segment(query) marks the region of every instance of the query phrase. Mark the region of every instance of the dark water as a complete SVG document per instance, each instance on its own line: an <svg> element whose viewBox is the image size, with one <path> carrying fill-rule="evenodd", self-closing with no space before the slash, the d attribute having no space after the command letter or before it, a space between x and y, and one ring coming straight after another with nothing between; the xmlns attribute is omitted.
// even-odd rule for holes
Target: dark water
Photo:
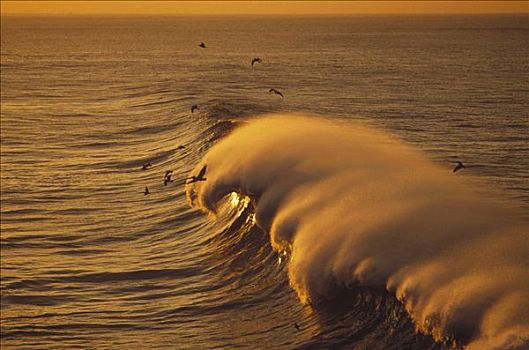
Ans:
<svg viewBox="0 0 529 350"><path fill-rule="evenodd" d="M450 170L452 160L462 160L469 166L462 174L528 213L529 203L529 22L527 16L381 17L300 18L284 17L192 17L40 18L2 17L1 46L1 289L1 348L234 348L269 348L430 349L446 347L417 332L401 305L384 291L362 288L344 291L318 310L302 305L289 284L286 264L270 246L268 234L256 227L248 202L236 203L215 220L188 206L182 181L210 147L232 128L226 120L242 121L266 112L297 112L317 114L333 120L366 120L399 136ZM164 187L162 174L171 168L176 181ZM272 87L283 91L285 99L267 92ZM264 61L252 68L249 61L259 55ZM142 172L141 164L151 160L153 168ZM201 108L191 115L192 104ZM146 185L152 194L142 195ZM196 46L206 41L206 50Z"/></svg>

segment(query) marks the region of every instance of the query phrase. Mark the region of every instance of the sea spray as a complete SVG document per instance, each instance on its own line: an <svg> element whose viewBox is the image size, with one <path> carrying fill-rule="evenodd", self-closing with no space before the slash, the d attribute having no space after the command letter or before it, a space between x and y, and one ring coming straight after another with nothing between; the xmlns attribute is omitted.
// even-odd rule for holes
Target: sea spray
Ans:
<svg viewBox="0 0 529 350"><path fill-rule="evenodd" d="M371 127L296 115L273 115L255 119L239 127L212 147L193 171L197 173L204 164L208 165L207 181L187 186L187 192L191 205L214 213L220 200L233 192L253 198L257 225L269 233L274 250L290 252L288 270L290 282L302 302L318 305L320 301L331 298L341 289L356 285L385 288L401 301L421 332L431 335L437 340L455 339L473 349L526 349L529 345L529 227L514 216L514 210L475 190L465 178L429 161L427 157L387 133Z"/></svg>

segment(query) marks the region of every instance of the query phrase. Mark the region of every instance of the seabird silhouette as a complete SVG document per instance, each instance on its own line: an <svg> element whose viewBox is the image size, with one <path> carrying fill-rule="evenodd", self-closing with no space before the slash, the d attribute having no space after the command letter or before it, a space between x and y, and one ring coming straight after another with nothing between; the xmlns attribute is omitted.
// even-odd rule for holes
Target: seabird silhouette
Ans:
<svg viewBox="0 0 529 350"><path fill-rule="evenodd" d="M152 166L151 162L149 162L142 165L142 170L145 170Z"/></svg>
<svg viewBox="0 0 529 350"><path fill-rule="evenodd" d="M196 104L191 107L191 111L193 114L195 110L200 108Z"/></svg>
<svg viewBox="0 0 529 350"><path fill-rule="evenodd" d="M299 331L301 330L299 325L296 323L294 323L294 327Z"/></svg>
<svg viewBox="0 0 529 350"><path fill-rule="evenodd" d="M280 98L284 98L284 96L281 92L274 88L271 88L269 91L269 93L274 93L280 96L282 97Z"/></svg>
<svg viewBox="0 0 529 350"><path fill-rule="evenodd" d="M206 48L206 46L204 42L201 42L198 46L202 48Z"/></svg>
<svg viewBox="0 0 529 350"><path fill-rule="evenodd" d="M462 162L458 161L455 163L457 163L456 167L453 169L453 173L455 173L460 170L466 168Z"/></svg>
<svg viewBox="0 0 529 350"><path fill-rule="evenodd" d="M255 63L261 63L262 61L262 59L258 57L254 57L256 58L253 58L251 62L251 66L253 67Z"/></svg>
<svg viewBox="0 0 529 350"><path fill-rule="evenodd" d="M146 195L150 194L148 187L146 186L144 191L144 195Z"/></svg>
<svg viewBox="0 0 529 350"><path fill-rule="evenodd" d="M167 186L167 183L172 182L174 181L171 179L173 171L172 170L168 170L168 172L167 170L164 176L164 186Z"/></svg>
<svg viewBox="0 0 529 350"><path fill-rule="evenodd" d="M185 146L181 145L180 145L176 148L180 150L185 149Z"/></svg>
<svg viewBox="0 0 529 350"><path fill-rule="evenodd" d="M190 180L189 179L192 181L187 182L188 184L200 181L205 181L208 179L204 178L205 172L206 174L207 165L204 165L204 166L200 171L198 175L199 176L193 176L189 178L186 178L186 180Z"/></svg>

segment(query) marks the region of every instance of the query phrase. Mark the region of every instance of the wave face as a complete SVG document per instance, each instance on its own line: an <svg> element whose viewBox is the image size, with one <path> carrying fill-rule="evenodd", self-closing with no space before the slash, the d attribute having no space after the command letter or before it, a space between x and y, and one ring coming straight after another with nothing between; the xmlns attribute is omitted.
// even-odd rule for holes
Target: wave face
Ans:
<svg viewBox="0 0 529 350"><path fill-rule="evenodd" d="M298 115L270 115L244 123L211 148L191 174L195 174L207 163L207 181L186 186L187 196L192 206L217 215L223 198L233 193L252 198L256 224L269 234L273 249L288 257L288 277L300 300L316 308L344 291L367 287L387 291L401 302L421 333L430 334L439 342L446 341L472 349L526 349L529 345L529 272L528 227L507 205L495 203L492 196L477 192L464 178L434 164L419 152L392 136L367 126Z"/></svg>

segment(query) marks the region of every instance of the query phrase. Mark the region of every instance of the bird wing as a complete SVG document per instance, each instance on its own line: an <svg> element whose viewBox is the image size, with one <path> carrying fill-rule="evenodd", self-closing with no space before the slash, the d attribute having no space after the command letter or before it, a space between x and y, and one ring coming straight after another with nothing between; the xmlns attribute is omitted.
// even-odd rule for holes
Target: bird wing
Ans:
<svg viewBox="0 0 529 350"><path fill-rule="evenodd" d="M203 178L204 174L205 175L207 167L207 165L204 165L204 166L200 171L197 177L199 178Z"/></svg>
<svg viewBox="0 0 529 350"><path fill-rule="evenodd" d="M281 96L282 97L284 97L282 93L279 91L273 88L272 88L268 91L271 92L272 92Z"/></svg>

